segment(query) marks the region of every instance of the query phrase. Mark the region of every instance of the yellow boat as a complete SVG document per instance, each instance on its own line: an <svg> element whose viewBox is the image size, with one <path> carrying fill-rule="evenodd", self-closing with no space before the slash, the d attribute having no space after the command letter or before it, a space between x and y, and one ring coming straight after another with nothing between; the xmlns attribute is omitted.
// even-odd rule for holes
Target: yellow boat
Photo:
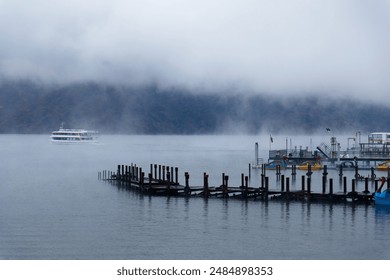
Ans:
<svg viewBox="0 0 390 280"><path fill-rule="evenodd" d="M308 170L308 166L311 165L311 170L313 171L317 170L321 170L323 167L320 163L316 162L307 162L301 165L298 165L297 168L299 170Z"/></svg>
<svg viewBox="0 0 390 280"><path fill-rule="evenodd" d="M390 161L384 161L386 162L379 163L377 167L377 170L380 171L388 171L390 165Z"/></svg>

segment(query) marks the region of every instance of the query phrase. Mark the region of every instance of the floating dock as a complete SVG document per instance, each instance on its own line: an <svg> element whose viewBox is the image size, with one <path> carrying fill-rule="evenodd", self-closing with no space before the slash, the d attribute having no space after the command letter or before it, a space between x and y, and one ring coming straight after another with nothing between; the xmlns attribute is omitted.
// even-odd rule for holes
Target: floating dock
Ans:
<svg viewBox="0 0 390 280"><path fill-rule="evenodd" d="M150 164L150 172L146 175L142 168L134 164L129 165L117 165L116 171L105 170L98 173L98 179L112 183L129 190L149 195L193 197L200 197L209 198L214 197L225 198L266 200L270 199L281 200L297 200L331 202L341 202L364 203L369 204L373 202L373 193L369 189L370 182L377 192L379 184L381 186L387 184L388 189L390 186L390 177L377 179L376 176L368 177L356 177L352 179L349 187L347 177L340 174L339 179L339 184L342 185L342 191L334 192L334 182L333 178L328 178L327 166L323 169L321 186L316 182L316 187L312 189L312 172L309 167L308 172L300 177L301 187L299 190L293 190L289 188L292 181L297 185L297 179L296 169L292 169L291 177L285 175L280 173L280 169L276 169L275 175L279 183L279 188L272 188L269 182L269 178L266 174L266 169L264 164L261 173L261 184L256 187L249 187L250 176L241 175L241 186L229 186L229 176L223 173L221 177L221 186L209 186L208 180L210 175L203 173L203 185L199 186L190 186L190 174L185 171L184 176L185 183L181 184L178 180L179 174L178 168L154 164ZM311 189L322 190L321 192L315 192ZM364 188L360 187L363 183Z"/></svg>
<svg viewBox="0 0 390 280"><path fill-rule="evenodd" d="M330 168L334 169L340 167L349 168L353 168L357 166L361 169L379 168L383 171L390 169L390 133L382 132L376 132L368 134L368 142L364 143L360 142L360 137L350 137L347 139L348 147L342 151L341 146L336 137L331 136L329 145L323 142L316 147L316 150L311 150L307 147L297 146L288 148L286 140L286 149L279 149L269 150L268 160L267 164L273 167L276 163L287 167L309 163L313 164L326 165ZM255 143L255 161L253 165L254 169L263 163L263 159L258 156L258 143ZM350 140L354 143L350 146Z"/></svg>

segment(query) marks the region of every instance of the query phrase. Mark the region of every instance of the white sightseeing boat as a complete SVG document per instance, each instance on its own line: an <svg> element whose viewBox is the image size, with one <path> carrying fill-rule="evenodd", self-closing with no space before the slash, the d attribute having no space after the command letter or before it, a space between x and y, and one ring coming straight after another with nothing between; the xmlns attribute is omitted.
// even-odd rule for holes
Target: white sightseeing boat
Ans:
<svg viewBox="0 0 390 280"><path fill-rule="evenodd" d="M92 143L98 143L98 132L96 131L87 130L83 129L65 129L61 126L59 130L55 131L53 131L50 137L51 143L66 144Z"/></svg>

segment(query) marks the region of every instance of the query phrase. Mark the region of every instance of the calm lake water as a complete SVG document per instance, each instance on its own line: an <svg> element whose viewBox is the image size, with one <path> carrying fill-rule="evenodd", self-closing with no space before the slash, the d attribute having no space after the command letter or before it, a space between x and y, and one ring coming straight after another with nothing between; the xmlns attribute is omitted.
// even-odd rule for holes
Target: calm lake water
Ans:
<svg viewBox="0 0 390 280"><path fill-rule="evenodd" d="M54 145L50 143L47 135L0 135L0 259L217 259L390 259L390 210L372 205L363 205L296 202L235 200L151 196L138 194L98 180L97 173L105 169L116 170L116 165L134 163L148 171L151 163L180 167L179 181L184 183L184 172L190 172L190 185L201 185L203 172L210 173L210 185L220 185L222 172L230 176L229 185L239 186L242 172L248 175L250 163L254 161L254 142L260 142L260 156L266 158L270 136L101 136L102 145ZM323 141L321 136L309 137L293 137L294 144L306 146L317 145ZM251 170L251 186L259 185L259 170ZM285 138L274 137L273 148L285 148ZM278 183L270 171L270 185L276 187ZM320 186L320 173L313 176ZM338 179L336 172L330 172L330 177ZM300 188L298 183L290 188ZM336 183L335 192L340 187Z"/></svg>

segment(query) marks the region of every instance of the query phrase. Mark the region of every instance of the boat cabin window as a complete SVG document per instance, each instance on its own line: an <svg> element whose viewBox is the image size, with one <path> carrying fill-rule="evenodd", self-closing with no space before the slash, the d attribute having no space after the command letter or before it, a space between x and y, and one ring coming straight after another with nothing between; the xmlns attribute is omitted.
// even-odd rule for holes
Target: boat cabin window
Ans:
<svg viewBox="0 0 390 280"><path fill-rule="evenodd" d="M368 137L368 142L371 143L377 143L379 144L390 143L390 133L371 133Z"/></svg>

